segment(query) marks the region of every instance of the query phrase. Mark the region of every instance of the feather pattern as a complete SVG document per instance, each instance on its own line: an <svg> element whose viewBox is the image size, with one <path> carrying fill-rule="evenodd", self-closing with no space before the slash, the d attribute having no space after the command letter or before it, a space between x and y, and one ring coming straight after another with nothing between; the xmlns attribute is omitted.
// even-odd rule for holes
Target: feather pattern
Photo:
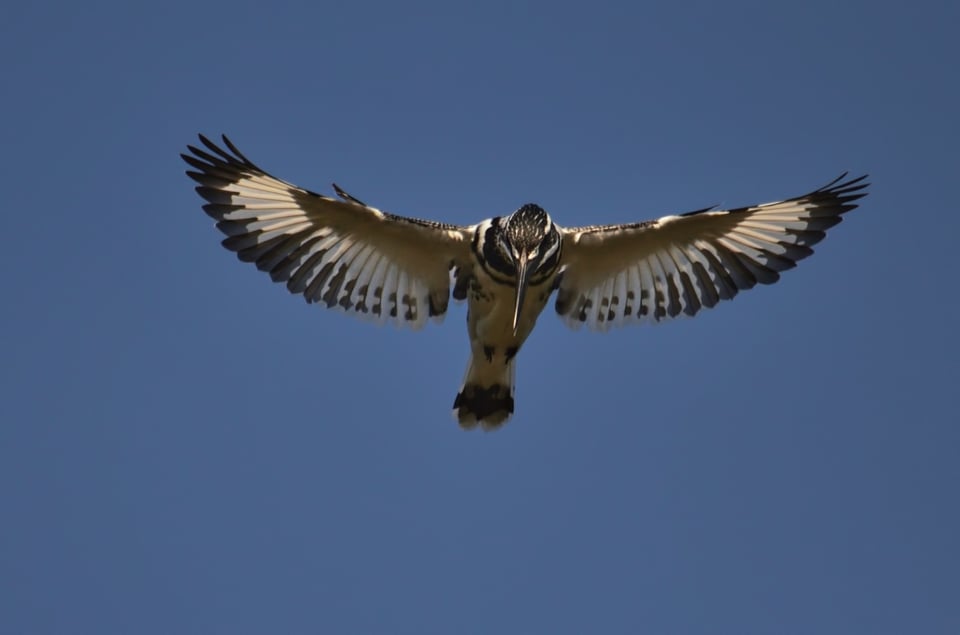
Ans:
<svg viewBox="0 0 960 635"><path fill-rule="evenodd" d="M474 229L385 213L367 206L335 185L339 200L305 190L274 177L248 160L224 135L225 150L201 135L202 148L189 146L190 154L181 155L192 168L187 174L199 184L196 190L207 202L204 209L224 235L223 246L236 253L241 261L251 262L310 303L320 303L364 318L419 328L430 318L440 321L448 307L451 269L468 276L473 267L469 243Z"/></svg>
<svg viewBox="0 0 960 635"><path fill-rule="evenodd" d="M781 273L813 253L812 246L824 238L826 230L840 222L842 215L856 207L855 201L865 195L866 177L846 179L846 174L810 194L783 201L728 210L706 209L635 224L596 226L564 230L564 258L555 309L569 326L576 328L584 324L598 330L632 323L657 322L684 315L691 316L756 285L777 282Z"/></svg>

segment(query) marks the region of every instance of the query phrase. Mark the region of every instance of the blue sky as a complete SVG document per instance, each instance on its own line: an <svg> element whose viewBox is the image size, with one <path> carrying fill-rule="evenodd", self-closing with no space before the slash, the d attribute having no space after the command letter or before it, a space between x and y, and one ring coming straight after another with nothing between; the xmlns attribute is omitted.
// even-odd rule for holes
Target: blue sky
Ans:
<svg viewBox="0 0 960 635"><path fill-rule="evenodd" d="M959 304L950 273L959 223L953 189L959 172L956 3L776 2L626 3L163 3L147 9L126 3L21 3L5 10L0 36L4 91L0 137L6 235L0 400L0 631L7 633L960 633L957 375ZM307 305L222 248L178 155L197 133L228 133L247 155L282 178L327 193L333 180L363 200L390 211L467 224L537 201L563 225L639 220L710 205L737 206L802 194L846 171L871 173L871 195L795 271L691 320L600 334L568 331L548 308L518 359L517 416L496 434L462 433L448 412L468 358L463 306L421 332L379 328Z"/></svg>

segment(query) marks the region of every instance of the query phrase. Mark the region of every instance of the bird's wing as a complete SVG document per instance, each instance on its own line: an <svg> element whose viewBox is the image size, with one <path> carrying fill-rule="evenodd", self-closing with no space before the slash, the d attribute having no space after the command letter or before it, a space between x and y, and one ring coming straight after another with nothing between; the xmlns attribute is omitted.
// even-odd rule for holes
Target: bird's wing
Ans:
<svg viewBox="0 0 960 635"><path fill-rule="evenodd" d="M218 222L217 227L227 236L222 245L238 254L239 260L255 263L258 269L268 272L274 281L284 282L291 293L302 294L308 302L316 302L360 316L420 328L429 317L441 320L448 307L451 269L469 269L471 229L394 215L374 209L336 188L343 201L316 194L271 176L244 157L225 136L226 151L200 135L204 149L188 145L190 153L181 155L193 169L186 173L200 185L195 189L208 203L202 208Z"/></svg>
<svg viewBox="0 0 960 635"><path fill-rule="evenodd" d="M780 272L795 266L796 262L814 253L810 247L824 238L825 230L841 222L841 215L857 207L854 202L865 195L866 176L848 180L845 174L816 191L789 200L729 210L702 210L635 224L586 227L564 230L562 274L555 309L568 325L576 329L584 323L597 330L630 323L656 322L682 315L691 316L759 283L768 284L778 281Z"/></svg>

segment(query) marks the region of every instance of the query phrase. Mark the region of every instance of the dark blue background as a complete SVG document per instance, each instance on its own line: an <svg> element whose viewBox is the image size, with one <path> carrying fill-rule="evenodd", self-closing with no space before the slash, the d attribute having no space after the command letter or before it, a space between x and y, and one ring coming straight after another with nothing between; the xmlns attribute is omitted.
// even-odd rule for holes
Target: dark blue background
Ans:
<svg viewBox="0 0 960 635"><path fill-rule="evenodd" d="M960 633L957 388L958 306L952 256L959 224L956 198L959 91L956 3L770 2L242 3L24 3L6 8L0 30L4 263L0 392L0 631L7 633ZM463 307L421 332L381 329L309 306L224 250L178 155L197 133L228 133L251 158L283 178L327 193L333 179L363 200L393 212L468 224L535 200L564 225L639 220L710 205L737 206L802 194L847 170L872 173L872 193L796 271L695 319L601 335L567 331L549 310L519 357L517 417L497 434L462 433L448 413L468 355Z"/></svg>

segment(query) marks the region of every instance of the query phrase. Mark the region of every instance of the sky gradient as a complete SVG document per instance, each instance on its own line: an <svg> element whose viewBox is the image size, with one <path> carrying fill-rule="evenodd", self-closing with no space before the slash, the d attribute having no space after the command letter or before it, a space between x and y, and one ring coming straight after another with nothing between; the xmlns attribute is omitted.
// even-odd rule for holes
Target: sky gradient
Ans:
<svg viewBox="0 0 960 635"><path fill-rule="evenodd" d="M6 9L0 35L4 90L0 141L7 230L0 385L0 633L653 633L960 633L957 374L959 304L950 272L960 220L954 200L960 104L956 3L734 2L576 3L167 3L148 10L125 3L19 5ZM281 178L329 194L332 180L368 204L393 212L467 225L536 201L562 226L634 221L715 205L740 206L803 194L847 171L871 174L871 193L795 271L692 319L601 334L568 331L548 307L518 358L517 414L502 431L462 433L449 413L469 355L462 304L420 332L375 327L307 304L224 250L178 155L198 134L228 134L248 157Z"/></svg>

